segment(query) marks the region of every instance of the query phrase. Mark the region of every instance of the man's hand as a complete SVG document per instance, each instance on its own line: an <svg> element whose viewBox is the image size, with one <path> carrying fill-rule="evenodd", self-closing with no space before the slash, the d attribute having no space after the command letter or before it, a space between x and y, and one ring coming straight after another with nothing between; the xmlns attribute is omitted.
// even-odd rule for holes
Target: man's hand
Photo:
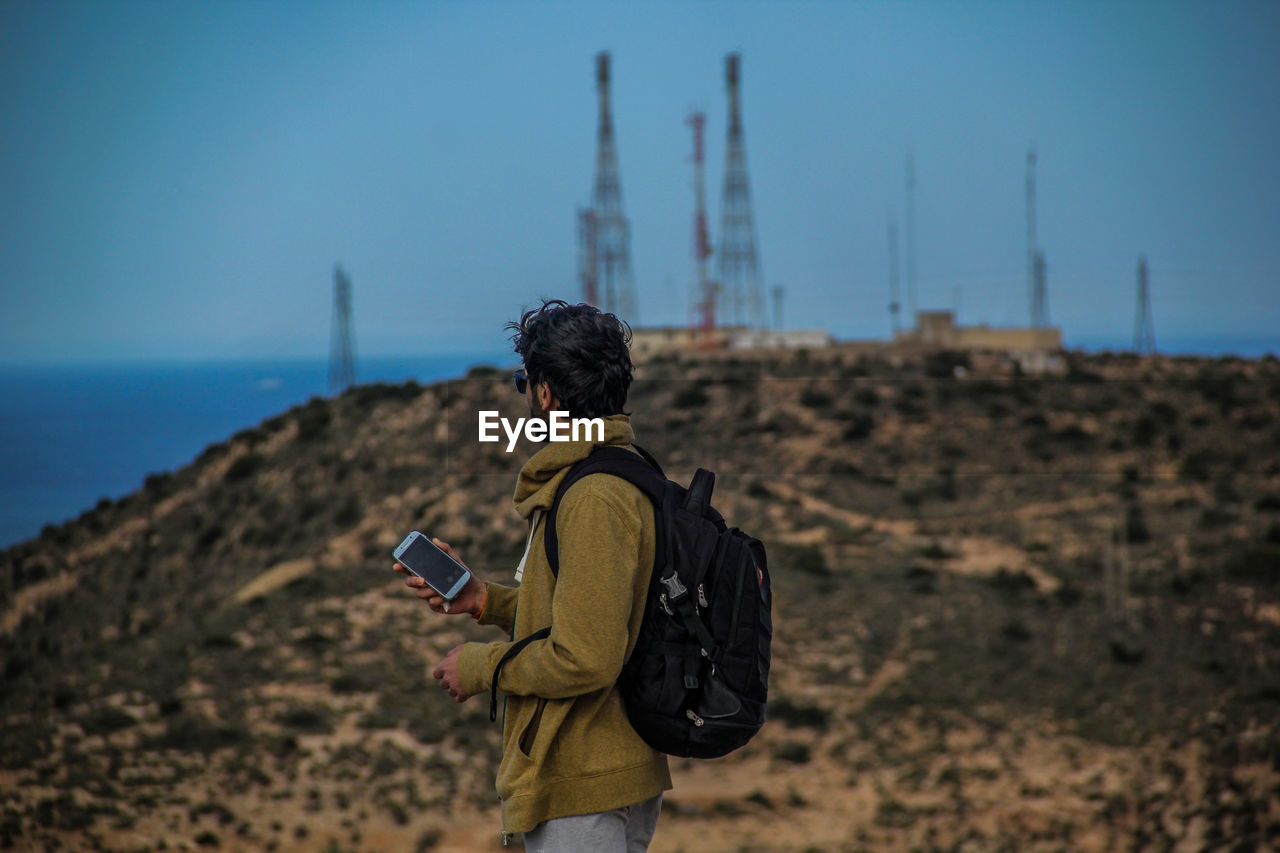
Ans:
<svg viewBox="0 0 1280 853"><path fill-rule="evenodd" d="M462 645L454 647L439 664L433 672L433 677L439 681L441 688L445 690L459 703L466 701L471 695L462 688L458 671L458 660Z"/></svg>
<svg viewBox="0 0 1280 853"><path fill-rule="evenodd" d="M422 579L412 574L399 562L393 565L393 571L406 575L405 584L416 591L418 597L426 602L433 612L455 614L474 614L482 608L486 595L485 585L472 574L463 588L452 601L448 601ZM432 541L446 553L465 567L466 565L445 541L433 538Z"/></svg>

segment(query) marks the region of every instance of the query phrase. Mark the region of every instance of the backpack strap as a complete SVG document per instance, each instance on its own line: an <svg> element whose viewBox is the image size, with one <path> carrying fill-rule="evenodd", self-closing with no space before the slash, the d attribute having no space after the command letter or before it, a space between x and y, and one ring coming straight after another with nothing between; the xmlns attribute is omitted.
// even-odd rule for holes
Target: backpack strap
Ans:
<svg viewBox="0 0 1280 853"><path fill-rule="evenodd" d="M669 533L674 527L673 514L680 488L668 480L654 457L642 448L633 444L636 454L617 445L599 447L572 467L558 488L545 522L544 543L549 565L554 576L558 577L558 538L556 534L556 517L561 500L570 487L590 474L607 473L626 480L646 494L655 507L655 522L659 549L655 554L653 588L664 588L668 611L683 624L692 642L675 647L685 661L683 681L687 690L698 687L696 672L698 658L708 658L713 666L719 662L721 651L697 612L690 592L681 582L675 570L674 536ZM504 666L532 642L548 638L552 629L548 626L532 633L509 647L495 667L491 685L490 722L496 721L498 680ZM685 500L695 509L710 498L714 476L699 468ZM660 548L665 543L665 554Z"/></svg>
<svg viewBox="0 0 1280 853"><path fill-rule="evenodd" d="M698 657L708 658L714 664L719 662L721 651L697 612L690 594L675 571L674 512L678 497L678 487L666 479L656 460L641 447L632 445L640 455L618 446L598 447L585 459L575 464L560 486L549 511L544 532L544 544L549 565L554 576L558 577L558 539L555 527L559 503L572 485L590 474L608 473L628 481L645 493L654 505L658 549L655 553L655 564L652 582L655 588L664 588L668 612L683 623L689 635L694 641L692 660L687 660L684 681L687 689L697 688L697 679L693 672ZM685 507L698 512L709 502L714 482L714 474L699 468L685 496Z"/></svg>
<svg viewBox="0 0 1280 853"><path fill-rule="evenodd" d="M605 446L594 449L590 455L573 466L559 487L544 524L544 534L547 555L553 575L558 577L558 543L555 525L557 511L563 496L574 483L590 474L601 472L614 474L641 488L655 505L661 504L665 489L665 476L657 460L643 448L633 444L636 454L618 446ZM499 660L493 671L490 701L490 722L497 720L497 694L499 677L506 664L533 642L548 638L552 631L550 626L538 630L512 644Z"/></svg>
<svg viewBox="0 0 1280 853"><path fill-rule="evenodd" d="M573 466L560 485L548 511L544 529L544 541L545 551L553 576L558 577L558 540L556 524L560 503L570 487L585 477L595 473L608 473L625 480L640 489L657 508L664 502L666 478L655 458L637 445L632 445L639 453L634 453L616 445L595 448L590 455Z"/></svg>
<svg viewBox="0 0 1280 853"><path fill-rule="evenodd" d="M491 688L491 697L489 717L491 722L497 721L497 694L499 677L505 665L531 643L537 640L544 639L550 636L551 630L549 626L535 632L516 642L504 653L495 667L493 674Z"/></svg>

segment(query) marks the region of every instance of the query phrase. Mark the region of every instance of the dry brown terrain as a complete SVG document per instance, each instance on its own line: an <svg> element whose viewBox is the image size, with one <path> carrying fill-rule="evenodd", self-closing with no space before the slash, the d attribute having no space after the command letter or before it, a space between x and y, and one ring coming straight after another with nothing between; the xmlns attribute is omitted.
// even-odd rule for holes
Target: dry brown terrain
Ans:
<svg viewBox="0 0 1280 853"><path fill-rule="evenodd" d="M1070 355L1063 376L1025 377L1002 358L835 351L667 357L641 366L630 403L642 442L682 481L699 465L717 470L717 504L728 518L766 541L777 594L769 724L750 746L718 762L679 761L653 851L1066 850L1271 850L1280 841L1280 362ZM389 572L389 552L410 528L446 537L484 578L507 579L524 541L508 497L528 445L511 454L475 441L478 409L522 415L505 373L477 369L467 379L433 386L363 386L331 401L314 400L211 448L184 470L150 477L143 489L0 554L0 846L21 850L465 851L499 849L497 805L491 788L499 737L479 699L458 707L431 685L430 668L457 641L501 639L468 621L434 617Z"/></svg>

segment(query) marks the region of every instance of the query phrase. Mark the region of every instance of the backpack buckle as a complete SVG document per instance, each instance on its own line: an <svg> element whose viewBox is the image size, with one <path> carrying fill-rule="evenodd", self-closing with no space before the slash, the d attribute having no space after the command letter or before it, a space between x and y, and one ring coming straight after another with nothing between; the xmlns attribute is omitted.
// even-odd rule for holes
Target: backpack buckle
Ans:
<svg viewBox="0 0 1280 853"><path fill-rule="evenodd" d="M660 578L660 582L668 588L668 600L674 604L679 602L688 595L688 590L681 582L677 574L673 571L670 575L666 576Z"/></svg>

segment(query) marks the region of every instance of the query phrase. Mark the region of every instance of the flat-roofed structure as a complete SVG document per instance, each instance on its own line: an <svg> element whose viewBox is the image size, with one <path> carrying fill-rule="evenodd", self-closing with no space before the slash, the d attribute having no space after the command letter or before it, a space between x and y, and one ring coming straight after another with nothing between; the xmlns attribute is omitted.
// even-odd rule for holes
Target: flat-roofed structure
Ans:
<svg viewBox="0 0 1280 853"><path fill-rule="evenodd" d="M959 350L999 350L1013 352L1054 352L1062 350L1062 331L1056 327L993 327L983 324L972 326L956 325L953 311L918 311L915 328L898 332L895 337L895 344Z"/></svg>
<svg viewBox="0 0 1280 853"><path fill-rule="evenodd" d="M739 326L717 327L713 329L685 326L661 326L633 328L632 353L638 356L671 351L702 349L790 349L827 347L834 344L834 338L824 329L778 330L753 329Z"/></svg>

